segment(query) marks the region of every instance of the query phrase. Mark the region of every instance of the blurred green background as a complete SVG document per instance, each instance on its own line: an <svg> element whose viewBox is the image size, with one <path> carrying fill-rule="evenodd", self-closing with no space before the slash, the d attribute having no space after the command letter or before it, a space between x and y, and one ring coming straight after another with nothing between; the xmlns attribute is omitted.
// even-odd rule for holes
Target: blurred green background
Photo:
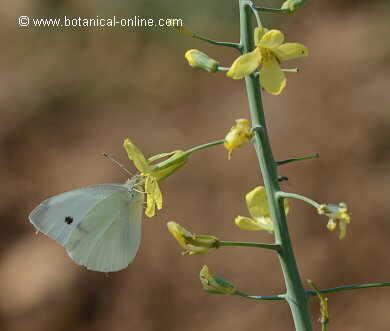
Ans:
<svg viewBox="0 0 390 331"><path fill-rule="evenodd" d="M79 331L126 330L152 331L169 330L293 330L288 305L280 302L254 302L235 297L212 296L202 292L197 274L204 263L248 294L269 295L283 292L283 281L277 258L272 252L249 248L224 248L211 255L183 257L180 249L166 229L166 222L173 219L194 232L216 235L223 240L272 241L268 233L246 233L234 227L235 215L248 215L243 196L260 182L256 156L250 146L237 150L230 162L222 146L192 155L190 162L162 185L165 206L158 216L150 220L144 218L141 248L135 261L124 271L107 275L87 271L73 263L57 243L43 235L36 236L27 218L28 213L46 197L94 183L125 182L122 171L100 155L105 151L130 167L122 146L123 138L130 137L148 156L223 138L236 118L248 117L246 97L243 82L227 79L224 74L210 74L190 68L182 55L188 48L199 48L228 66L236 56L234 50L215 47L190 39L170 29L120 28L19 28L17 22L18 16L45 17L107 17L114 15L121 17L179 17L192 30L218 40L238 41L237 1L145 1L3 0L0 23L0 108L1 187L0 278L0 330L75 330ZM287 64L300 67L301 73L288 75L287 89L278 97L264 95L266 114L275 156L280 159L320 152L320 159L283 166L280 173L291 179L282 185L285 190L304 194L320 202L346 201L352 213L352 224L345 240L339 241L336 234L326 231L326 218L318 216L313 208L298 201L291 202L289 225L302 277L312 279L322 288L354 283L390 280L389 250L390 218L390 5L388 1L334 1L313 1L292 16L265 15L266 25L284 30L288 41L300 41L309 47L311 57ZM390 330L390 289L384 288L329 294L332 331ZM318 301L312 298L313 321L318 329ZM265 1L257 4L272 5L277 1Z"/></svg>

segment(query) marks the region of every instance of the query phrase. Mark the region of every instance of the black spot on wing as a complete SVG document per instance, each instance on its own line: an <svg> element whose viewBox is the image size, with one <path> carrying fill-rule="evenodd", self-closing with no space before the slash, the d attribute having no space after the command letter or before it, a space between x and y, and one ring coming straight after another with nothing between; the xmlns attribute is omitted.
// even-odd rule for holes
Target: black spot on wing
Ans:
<svg viewBox="0 0 390 331"><path fill-rule="evenodd" d="M65 223L69 224L68 225L72 224L74 220L73 217L69 216L66 216L65 219Z"/></svg>

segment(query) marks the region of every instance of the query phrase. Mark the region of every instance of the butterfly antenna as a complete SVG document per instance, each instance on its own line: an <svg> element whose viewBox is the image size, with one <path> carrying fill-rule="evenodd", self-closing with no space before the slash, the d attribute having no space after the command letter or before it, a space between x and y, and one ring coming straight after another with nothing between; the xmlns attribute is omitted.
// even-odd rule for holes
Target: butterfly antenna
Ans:
<svg viewBox="0 0 390 331"><path fill-rule="evenodd" d="M134 176L134 174L132 173L120 163L114 159L107 153L103 153L102 155L114 163L118 166L128 174L131 176Z"/></svg>

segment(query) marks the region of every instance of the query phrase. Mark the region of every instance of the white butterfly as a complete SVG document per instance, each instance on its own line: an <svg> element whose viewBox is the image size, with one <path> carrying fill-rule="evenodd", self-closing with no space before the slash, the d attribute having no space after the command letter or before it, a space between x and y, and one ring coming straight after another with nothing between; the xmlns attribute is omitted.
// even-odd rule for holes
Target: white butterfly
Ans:
<svg viewBox="0 0 390 331"><path fill-rule="evenodd" d="M73 261L91 270L103 272L113 272L126 268L135 257L139 247L141 235L141 223L143 208L144 194L140 192L140 176L135 176L125 184L100 184L74 190L57 195L44 201L30 213L29 219L36 229L54 239L64 247Z"/></svg>

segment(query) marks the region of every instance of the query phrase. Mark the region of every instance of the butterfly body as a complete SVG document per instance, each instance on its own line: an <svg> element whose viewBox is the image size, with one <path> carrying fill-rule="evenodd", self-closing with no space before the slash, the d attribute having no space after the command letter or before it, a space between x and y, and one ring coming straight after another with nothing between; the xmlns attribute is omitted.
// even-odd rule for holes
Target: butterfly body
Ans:
<svg viewBox="0 0 390 331"><path fill-rule="evenodd" d="M125 184L100 184L74 190L57 195L46 200L36 207L29 215L29 219L36 229L55 240L64 247L72 260L90 270L105 272L118 271L127 267L134 258L139 248L141 233L141 223L144 195L136 188L140 186L136 176Z"/></svg>

